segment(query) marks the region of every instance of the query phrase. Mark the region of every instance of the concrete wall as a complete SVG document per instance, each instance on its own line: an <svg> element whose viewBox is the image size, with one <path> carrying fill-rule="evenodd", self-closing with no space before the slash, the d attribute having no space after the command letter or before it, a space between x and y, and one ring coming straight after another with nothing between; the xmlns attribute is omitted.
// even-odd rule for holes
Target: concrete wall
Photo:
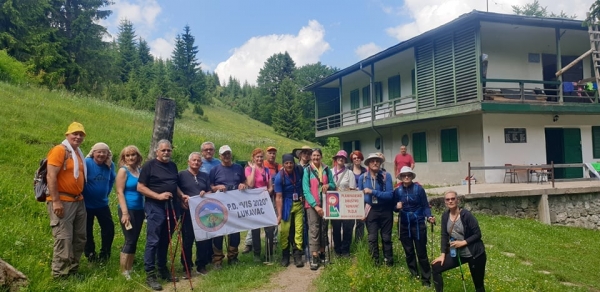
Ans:
<svg viewBox="0 0 600 292"><path fill-rule="evenodd" d="M589 229L600 229L600 193L594 192L592 193L560 194L548 195L548 211L551 225L559 225L577 227L581 227ZM476 212L492 215L502 215L516 218L535 219L542 221L540 217L542 211L539 206L542 195L530 195L525 196L503 197L496 197L469 199L464 199L464 208ZM442 198L432 198L432 206L443 206Z"/></svg>
<svg viewBox="0 0 600 292"><path fill-rule="evenodd" d="M393 159L398 154L401 143L401 139L404 134L409 136L408 152L412 154L412 133L425 131L427 138L427 163L416 163L415 170L417 174L417 181L423 184L438 185L458 185L467 175L467 162L483 165L482 136L482 128L481 115L469 115L465 116L424 121L417 123L410 123L380 130L384 138L384 154L386 158L385 167L393 176L394 172ZM458 132L459 162L441 162L440 135L441 129L457 128ZM377 136L372 130L364 131L340 136L341 143L346 141L361 140L361 151L366 155L371 152L380 152L374 147ZM475 173L475 178L483 178L483 172Z"/></svg>
<svg viewBox="0 0 600 292"><path fill-rule="evenodd" d="M543 164L547 163L546 158L545 129L550 127L579 128L581 132L582 157L584 163L593 162L591 126L600 125L600 115L559 115L558 122L553 122L553 114L483 114L483 149L485 166L502 166L507 163L518 165ZM504 128L526 128L527 143L505 143L504 136ZM505 170L487 170L485 174L485 182L490 183L503 182ZM526 174L522 173L518 180L526 181ZM473 167L481 165L472 163Z"/></svg>

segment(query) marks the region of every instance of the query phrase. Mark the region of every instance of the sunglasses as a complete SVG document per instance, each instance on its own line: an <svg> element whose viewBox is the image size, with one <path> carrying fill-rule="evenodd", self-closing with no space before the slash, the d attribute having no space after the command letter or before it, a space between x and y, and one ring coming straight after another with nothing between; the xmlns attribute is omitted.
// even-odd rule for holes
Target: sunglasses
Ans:
<svg viewBox="0 0 600 292"><path fill-rule="evenodd" d="M445 198L445 201L448 202L455 201L456 199L456 197L452 197L450 198Z"/></svg>
<svg viewBox="0 0 600 292"><path fill-rule="evenodd" d="M407 177L412 177L412 175L410 174L400 174L401 179L402 178Z"/></svg>

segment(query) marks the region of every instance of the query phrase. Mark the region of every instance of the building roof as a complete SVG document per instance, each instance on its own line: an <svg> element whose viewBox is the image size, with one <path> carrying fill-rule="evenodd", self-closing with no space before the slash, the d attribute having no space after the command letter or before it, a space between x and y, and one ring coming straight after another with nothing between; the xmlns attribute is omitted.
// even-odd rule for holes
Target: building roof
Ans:
<svg viewBox="0 0 600 292"><path fill-rule="evenodd" d="M477 11L477 9L462 15L452 21L407 40L399 43L382 51L334 73L321 80L307 86L303 88L303 91L310 91L340 78L361 69L362 67L367 66L407 49L422 41L426 40L435 35L447 31L451 31L463 26L480 21L520 25L580 30L588 30L583 24L583 21L563 18L540 17Z"/></svg>

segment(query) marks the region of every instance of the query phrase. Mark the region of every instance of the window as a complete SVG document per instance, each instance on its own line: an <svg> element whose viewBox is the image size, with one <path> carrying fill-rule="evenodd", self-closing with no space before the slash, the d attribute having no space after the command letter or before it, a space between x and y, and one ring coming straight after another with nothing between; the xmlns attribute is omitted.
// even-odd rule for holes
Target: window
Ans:
<svg viewBox="0 0 600 292"><path fill-rule="evenodd" d="M374 84L375 98L375 102L378 103L383 101L383 95L382 86L382 82L375 82Z"/></svg>
<svg viewBox="0 0 600 292"><path fill-rule="evenodd" d="M351 106L351 110L353 110L359 108L360 106L359 101L360 103L359 96L359 90L357 89L350 91Z"/></svg>
<svg viewBox="0 0 600 292"><path fill-rule="evenodd" d="M363 100L363 107L371 106L370 105L370 86L366 86L362 88Z"/></svg>
<svg viewBox="0 0 600 292"><path fill-rule="evenodd" d="M401 97L401 84L400 75L396 75L388 78L388 96L389 100Z"/></svg>
<svg viewBox="0 0 600 292"><path fill-rule="evenodd" d="M412 148L413 156L415 163L418 162L427 162L427 153L426 132L420 132L416 133L412 133Z"/></svg>
<svg viewBox="0 0 600 292"><path fill-rule="evenodd" d="M343 142L343 144L342 149L348 153L348 155L355 150L361 150L360 144L360 140L356 140L354 141L349 141Z"/></svg>
<svg viewBox="0 0 600 292"><path fill-rule="evenodd" d="M600 126L592 126L592 136L593 154L593 159L600 158Z"/></svg>
<svg viewBox="0 0 600 292"><path fill-rule="evenodd" d="M412 90L412 94L414 97L417 93L416 88L416 78L415 69L412 69L411 72L411 80Z"/></svg>
<svg viewBox="0 0 600 292"><path fill-rule="evenodd" d="M457 128L451 129L445 129L441 130L441 150L442 162L459 162L458 153L458 145Z"/></svg>

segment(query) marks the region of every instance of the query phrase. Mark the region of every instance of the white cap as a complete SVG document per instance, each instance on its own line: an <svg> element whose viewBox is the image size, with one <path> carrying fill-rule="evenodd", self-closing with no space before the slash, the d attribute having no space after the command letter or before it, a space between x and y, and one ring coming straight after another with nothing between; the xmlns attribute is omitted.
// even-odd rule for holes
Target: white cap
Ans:
<svg viewBox="0 0 600 292"><path fill-rule="evenodd" d="M227 145L224 145L219 148L219 153L220 155L225 154L223 153L230 151L228 152L232 152L231 148Z"/></svg>

